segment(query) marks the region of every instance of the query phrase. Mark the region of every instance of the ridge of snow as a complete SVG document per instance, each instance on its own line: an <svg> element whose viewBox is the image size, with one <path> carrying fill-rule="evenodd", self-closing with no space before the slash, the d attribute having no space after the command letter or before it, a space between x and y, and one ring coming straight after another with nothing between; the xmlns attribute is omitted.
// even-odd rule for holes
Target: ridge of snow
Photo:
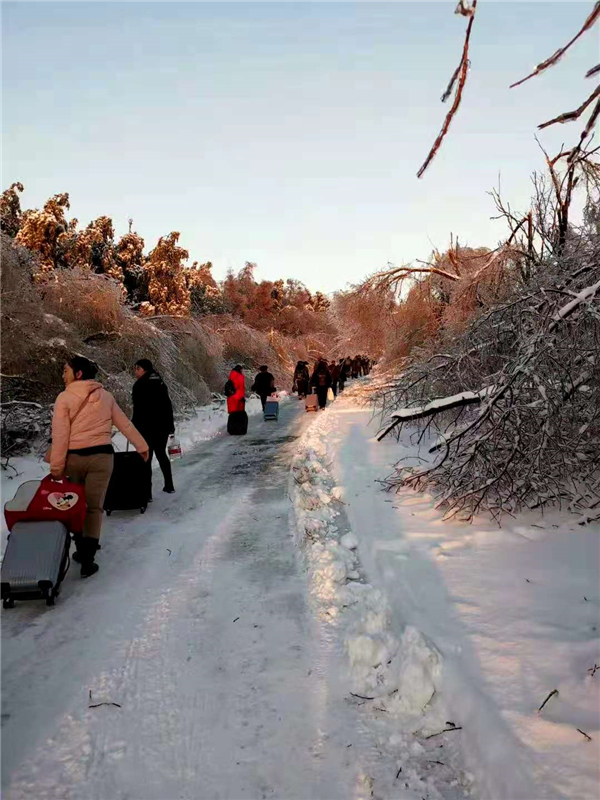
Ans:
<svg viewBox="0 0 600 800"><path fill-rule="evenodd" d="M443 743L434 737L447 726L449 717L442 691L443 655L436 646L413 625L404 625L401 630L393 630L389 604L385 592L365 582L357 551L359 539L351 529L343 511L348 489L336 481L328 467L335 446L331 439L331 422L336 405L318 417L301 438L291 469L290 492L296 523L296 541L307 561L310 596L318 614L329 622L338 633L348 659L348 701L361 707L382 758L381 772L373 765L373 774L365 777L370 788L365 795L394 798L465 798L469 794L473 779L462 767L458 740ZM396 766L390 775L389 759ZM438 773L431 773L432 764L438 767ZM394 772L403 779L394 781Z"/></svg>

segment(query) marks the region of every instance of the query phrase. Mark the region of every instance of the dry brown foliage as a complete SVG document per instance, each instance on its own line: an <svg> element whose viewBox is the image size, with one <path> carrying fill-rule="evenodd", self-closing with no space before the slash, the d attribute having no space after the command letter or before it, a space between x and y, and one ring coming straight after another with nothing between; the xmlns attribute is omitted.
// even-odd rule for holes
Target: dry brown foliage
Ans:
<svg viewBox="0 0 600 800"><path fill-rule="evenodd" d="M188 251L176 245L180 237L180 232L172 232L168 236L160 238L158 244L150 253L143 266L148 287L148 294L149 300L142 303L139 310L142 316L166 315L181 316L188 316L191 308L190 294L187 284L184 266L182 262L188 260L189 256Z"/></svg>
<svg viewBox="0 0 600 800"><path fill-rule="evenodd" d="M24 211L21 227L15 238L16 243L25 247L39 255L40 270L36 277L41 278L45 277L60 264L61 250L69 236L76 228L77 220L73 220L68 224L64 212L70 208L68 192L56 195L48 200L41 211L36 209Z"/></svg>
<svg viewBox="0 0 600 800"><path fill-rule="evenodd" d="M0 208L1 228L2 232L12 237L16 236L21 226L22 220L22 214L18 192L23 192L24 188L22 184L17 182L12 184L8 189L3 192L0 198Z"/></svg>

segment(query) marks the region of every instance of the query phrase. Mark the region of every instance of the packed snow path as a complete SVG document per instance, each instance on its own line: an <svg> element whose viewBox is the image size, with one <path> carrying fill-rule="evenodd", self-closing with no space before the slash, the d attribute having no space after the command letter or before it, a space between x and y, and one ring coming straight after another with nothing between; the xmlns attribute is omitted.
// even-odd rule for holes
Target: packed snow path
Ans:
<svg viewBox="0 0 600 800"><path fill-rule="evenodd" d="M81 582L76 565L70 570L55 609L30 601L2 614L2 787L5 800L59 798L99 800L203 798L349 798L356 795L349 746L347 713L330 675L338 672L338 655L306 604L305 584L289 530L288 477L296 439L315 416L304 415L297 401L282 405L278 424L251 418L248 437L219 436L192 449L176 472L177 495L163 495L155 472L155 500L145 515L116 511L104 524L99 575ZM95 703L119 703L91 708Z"/></svg>

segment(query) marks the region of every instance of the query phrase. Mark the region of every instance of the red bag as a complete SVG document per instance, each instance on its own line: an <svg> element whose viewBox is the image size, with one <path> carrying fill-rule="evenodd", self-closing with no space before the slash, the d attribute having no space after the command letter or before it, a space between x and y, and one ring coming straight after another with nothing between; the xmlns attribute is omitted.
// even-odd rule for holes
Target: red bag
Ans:
<svg viewBox="0 0 600 800"><path fill-rule="evenodd" d="M39 481L29 481L21 484L12 500L8 501L4 506L4 510L7 526L10 531L15 523L22 521L61 521L66 527L69 532L82 533L87 508L84 489L83 485L73 483L65 479L58 481L54 480L50 475Z"/></svg>

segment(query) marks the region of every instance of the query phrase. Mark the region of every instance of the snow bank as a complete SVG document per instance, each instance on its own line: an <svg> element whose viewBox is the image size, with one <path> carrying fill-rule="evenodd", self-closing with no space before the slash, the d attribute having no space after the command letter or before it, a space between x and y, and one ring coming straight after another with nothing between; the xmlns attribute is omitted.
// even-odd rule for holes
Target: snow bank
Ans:
<svg viewBox="0 0 600 800"><path fill-rule="evenodd" d="M345 396L319 420L332 485L343 487L344 505L338 504L356 540L360 574L371 582L336 587L336 594L346 593L344 615L348 620L344 630L355 694L368 698L363 708L384 709L380 716L396 726L387 743L411 754L416 745L426 752L409 757L410 764L435 761L465 765L473 776L473 793L481 800L591 800L597 796L600 723L600 669L594 675L594 665L600 665L600 592L599 587L600 525L582 528L567 515L522 516L498 529L492 522L477 520L471 525L443 523L431 497L406 490L394 495L382 492L376 481L388 474L399 458L427 458L428 441L419 449L407 428L399 440L377 443L375 424L369 429L370 413ZM539 706L554 689L558 691L540 713ZM444 745L434 757L429 746ZM372 712L379 728L383 722Z"/></svg>
<svg viewBox="0 0 600 800"><path fill-rule="evenodd" d="M358 557L359 538L350 528L345 509L348 494L347 487L335 480L330 462L335 456L340 442L332 435L338 402L320 415L301 438L291 471L290 492L297 525L297 544L303 547L308 566L309 588L317 613L330 621L341 639L348 658L348 701L360 707L373 730L377 750L381 755L382 770L364 778L372 791L380 797L398 797L402 788L402 797L464 797L472 779L460 767L458 742L444 744L435 737L448 726L449 717L441 690L444 659L437 647L413 625L394 625L387 596L382 590L364 582L364 572ZM443 759L438 758L440 745L445 747ZM439 771L432 774L432 764ZM395 768L390 772L390 759Z"/></svg>

